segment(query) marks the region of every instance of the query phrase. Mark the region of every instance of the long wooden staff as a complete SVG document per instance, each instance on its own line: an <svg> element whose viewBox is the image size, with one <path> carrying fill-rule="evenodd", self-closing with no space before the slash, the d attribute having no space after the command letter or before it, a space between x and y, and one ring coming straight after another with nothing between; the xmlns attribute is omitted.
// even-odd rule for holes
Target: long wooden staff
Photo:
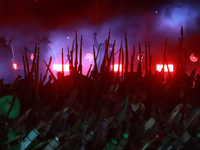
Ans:
<svg viewBox="0 0 200 150"><path fill-rule="evenodd" d="M122 47L122 71L121 76L124 76L124 51Z"/></svg>
<svg viewBox="0 0 200 150"><path fill-rule="evenodd" d="M120 63L121 59L122 47L122 42L121 40L121 44L119 56L118 67L118 78L120 75Z"/></svg>
<svg viewBox="0 0 200 150"><path fill-rule="evenodd" d="M141 47L140 42L138 42L139 44L139 62L137 70L137 73L140 77L142 75L141 68L141 56L142 58L141 53Z"/></svg>
<svg viewBox="0 0 200 150"><path fill-rule="evenodd" d="M48 68L47 67L44 77L43 75L42 85L43 85L45 80L46 80L46 77L48 72ZM52 56L50 56L50 58L48 66L49 68L52 60Z"/></svg>
<svg viewBox="0 0 200 150"><path fill-rule="evenodd" d="M148 52L147 45L147 41L145 41L145 64L146 70L146 74L148 74L148 55L147 50Z"/></svg>
<svg viewBox="0 0 200 150"><path fill-rule="evenodd" d="M150 46L150 42L148 42L148 46L149 54L149 73L152 73L151 64L151 57Z"/></svg>
<svg viewBox="0 0 200 150"><path fill-rule="evenodd" d="M25 78L27 78L26 67L24 56L23 51L22 52L22 57L24 69L24 74Z"/></svg>
<svg viewBox="0 0 200 150"><path fill-rule="evenodd" d="M126 59L125 70L125 74L129 73L128 72L128 67L129 63L128 56L128 49L127 38L127 34L125 34L125 43L126 47L125 45L126 49Z"/></svg>
<svg viewBox="0 0 200 150"><path fill-rule="evenodd" d="M113 56L112 59L112 67L113 69L112 70L114 71L115 57L115 44L116 40L114 40L114 42L112 50L114 54L111 56Z"/></svg>
<svg viewBox="0 0 200 150"><path fill-rule="evenodd" d="M63 47L62 50L62 77L64 77L64 60Z"/></svg>
<svg viewBox="0 0 200 150"><path fill-rule="evenodd" d="M27 70L28 79L30 76L29 65L28 60L27 53L25 49L25 57Z"/></svg>
<svg viewBox="0 0 200 150"><path fill-rule="evenodd" d="M94 63L94 68L98 73L96 60L95 49L95 45L93 45L93 51Z"/></svg>
<svg viewBox="0 0 200 150"><path fill-rule="evenodd" d="M80 73L80 77L82 77L82 56L83 42L82 36L81 34L81 38L80 49L80 53L79 60L80 58L79 63L79 67Z"/></svg>
<svg viewBox="0 0 200 150"><path fill-rule="evenodd" d="M76 46L75 59L75 70L77 73L78 60L78 45L77 41L78 43L77 38L77 30L76 33Z"/></svg>

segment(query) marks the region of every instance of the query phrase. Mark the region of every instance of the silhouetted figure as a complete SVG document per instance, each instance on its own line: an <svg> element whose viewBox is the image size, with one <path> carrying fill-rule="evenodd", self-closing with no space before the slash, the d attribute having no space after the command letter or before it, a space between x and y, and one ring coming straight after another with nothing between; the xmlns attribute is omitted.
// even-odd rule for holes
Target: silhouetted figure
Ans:
<svg viewBox="0 0 200 150"><path fill-rule="evenodd" d="M98 51L100 44L101 45L97 60L96 59L97 63L98 70L99 70L101 65L102 65L105 53L106 43L107 45L107 40L104 41L104 43L100 43L99 45L99 43L97 39L97 33L94 33L94 44L96 49L96 53ZM108 53L108 59L110 57L112 50L112 48L113 44L109 44L109 45L108 49L109 47ZM115 56L119 51L119 50L115 52Z"/></svg>
<svg viewBox="0 0 200 150"><path fill-rule="evenodd" d="M2 77L4 79L4 83L11 83L13 82L15 78L13 66L14 58L14 52L12 46L11 48L11 43L13 39L12 37L11 41L7 44L7 42L4 36L2 37L0 37L0 62L1 70L0 68L1 73L0 71L1 79Z"/></svg>

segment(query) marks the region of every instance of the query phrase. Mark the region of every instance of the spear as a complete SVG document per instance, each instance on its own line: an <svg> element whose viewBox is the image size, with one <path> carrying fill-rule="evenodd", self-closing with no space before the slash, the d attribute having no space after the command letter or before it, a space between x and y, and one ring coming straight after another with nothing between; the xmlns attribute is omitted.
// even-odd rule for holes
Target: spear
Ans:
<svg viewBox="0 0 200 150"><path fill-rule="evenodd" d="M121 40L121 44L119 56L118 67L118 78L120 75L120 63L121 59L122 47L122 42Z"/></svg>
<svg viewBox="0 0 200 150"><path fill-rule="evenodd" d="M36 56L37 52L37 44L35 44L35 49L33 61L31 71L31 75L33 78L33 73L35 69L36 66L35 65Z"/></svg>
<svg viewBox="0 0 200 150"><path fill-rule="evenodd" d="M77 30L76 33L76 47L75 60L75 71L77 71L78 59L78 50L77 37Z"/></svg>
<svg viewBox="0 0 200 150"><path fill-rule="evenodd" d="M67 53L68 51L67 57L69 61L69 68L70 74L71 76L72 65L71 67L72 63L71 65L70 52L69 47L67 47Z"/></svg>
<svg viewBox="0 0 200 150"><path fill-rule="evenodd" d="M95 53L95 45L93 45L93 49L94 61L94 68L97 72L97 66Z"/></svg>
<svg viewBox="0 0 200 150"><path fill-rule="evenodd" d="M81 34L81 38L80 49L80 57L79 60L80 58L79 63L80 76L82 76L82 54L83 44L82 40L82 36Z"/></svg>
<svg viewBox="0 0 200 150"><path fill-rule="evenodd" d="M87 73L87 77L88 77L92 66L92 64L90 64L90 67Z"/></svg>
<svg viewBox="0 0 200 150"><path fill-rule="evenodd" d="M113 48L112 49L114 54L111 56L113 56L112 61L113 59L112 63L113 69L114 72L114 68L115 58L115 54L114 56L115 52L115 42L117 41L114 40Z"/></svg>
<svg viewBox="0 0 200 150"><path fill-rule="evenodd" d="M69 51L71 52L71 74L73 71L73 50Z"/></svg>
<svg viewBox="0 0 200 150"><path fill-rule="evenodd" d="M38 51L37 64L37 74L36 74L38 78L39 70L39 60L40 56L39 58L40 54L40 44L38 44Z"/></svg>
<svg viewBox="0 0 200 150"><path fill-rule="evenodd" d="M131 58L131 73L133 73L134 69L134 62L135 50L135 46L133 46L133 54Z"/></svg>
<svg viewBox="0 0 200 150"><path fill-rule="evenodd" d="M164 70L165 61L167 66L169 77L170 75L171 77L169 68L168 63L166 58L167 44L167 37L166 39L165 45L164 56L163 69L163 73L164 71Z"/></svg>
<svg viewBox="0 0 200 150"><path fill-rule="evenodd" d="M149 54L149 73L151 74L152 73L151 64L151 59L150 46L150 42L148 42L148 46Z"/></svg>
<svg viewBox="0 0 200 150"><path fill-rule="evenodd" d="M48 67L47 69L44 76L43 75L42 86L43 84L46 79L46 78L48 71ZM52 56L50 56L50 58L48 66L49 68L52 60Z"/></svg>
<svg viewBox="0 0 200 150"><path fill-rule="evenodd" d="M145 41L145 60L146 70L146 74L148 74L148 59L147 46L147 41Z"/></svg>
<svg viewBox="0 0 200 150"><path fill-rule="evenodd" d="M111 32L111 28L109 31L108 39L106 41L105 53L103 63L101 67L102 72L103 71L107 68L106 67L108 56L109 44Z"/></svg>
<svg viewBox="0 0 200 150"><path fill-rule="evenodd" d="M96 60L97 60L100 50L101 46L101 42L98 48L98 51L96 56Z"/></svg>
<svg viewBox="0 0 200 150"><path fill-rule="evenodd" d="M25 79L27 76L26 71L26 67L24 57L23 50L22 52L22 57L24 69L24 71Z"/></svg>
<svg viewBox="0 0 200 150"><path fill-rule="evenodd" d="M124 51L122 47L122 75L121 76L125 75L123 74L124 72Z"/></svg>
<svg viewBox="0 0 200 150"><path fill-rule="evenodd" d="M62 75L64 78L64 60L63 47L62 50Z"/></svg>
<svg viewBox="0 0 200 150"><path fill-rule="evenodd" d="M186 50L185 53L185 72L186 70L186 63L187 57L186 59L187 54L186 56Z"/></svg>
<svg viewBox="0 0 200 150"><path fill-rule="evenodd" d="M107 64L108 54L109 46L110 40L111 30L110 28L108 38L106 46L106 54L105 52L106 56L105 54L106 57L105 62L105 66Z"/></svg>
<svg viewBox="0 0 200 150"><path fill-rule="evenodd" d="M128 70L128 63L129 65L128 56L128 51L127 38L127 34L125 34L125 38L126 52L126 59L125 70L125 74L127 74Z"/></svg>
<svg viewBox="0 0 200 150"><path fill-rule="evenodd" d="M141 68L141 56L142 58L141 53L141 47L140 42L138 42L139 44L139 62L137 70L137 74L141 76L142 75Z"/></svg>
<svg viewBox="0 0 200 150"><path fill-rule="evenodd" d="M28 77L30 77L29 66L27 54L26 49L25 51L25 55L26 65L27 69Z"/></svg>
<svg viewBox="0 0 200 150"><path fill-rule="evenodd" d="M49 67L45 61L44 62L48 70L54 79L55 82L56 78L50 68L50 65Z"/></svg>
<svg viewBox="0 0 200 150"><path fill-rule="evenodd" d="M109 72L110 68L111 60L114 59L114 52L115 42L115 40L112 48L112 51L108 60L107 67L107 72Z"/></svg>

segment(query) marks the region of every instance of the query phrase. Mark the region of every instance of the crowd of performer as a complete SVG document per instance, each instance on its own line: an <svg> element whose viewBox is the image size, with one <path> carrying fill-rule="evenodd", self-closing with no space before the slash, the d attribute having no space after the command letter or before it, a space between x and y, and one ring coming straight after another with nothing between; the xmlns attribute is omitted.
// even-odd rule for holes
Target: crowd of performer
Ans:
<svg viewBox="0 0 200 150"><path fill-rule="evenodd" d="M71 56L72 52L68 54L70 66L70 75L64 76L64 71L53 74L50 68L51 61L45 65L44 77L40 77L39 72L41 63L40 59L40 48L36 44L32 66L30 70L24 57L24 78L19 74L11 84L4 84L3 79L0 82L0 149L5 150L32 150L36 149L55 150L130 150L164 150L169 149L176 150L191 150L200 149L200 124L199 120L200 114L200 108L199 104L200 94L200 75L196 73L196 68L188 76L185 72L184 68L179 64L174 76L169 74L165 80L164 75L164 71L152 73L149 69L144 76L142 76L140 62L136 73L131 68L125 65L124 74L109 69L115 54L114 49L108 56L109 42L109 37L104 45L105 51L102 57L101 66L99 69L96 64L98 52L94 50L94 65L93 69L90 68L87 75L82 74L82 68L81 57L78 62L78 52L75 59L75 66ZM123 52L120 48L119 55ZM80 56L82 55L80 50Z"/></svg>

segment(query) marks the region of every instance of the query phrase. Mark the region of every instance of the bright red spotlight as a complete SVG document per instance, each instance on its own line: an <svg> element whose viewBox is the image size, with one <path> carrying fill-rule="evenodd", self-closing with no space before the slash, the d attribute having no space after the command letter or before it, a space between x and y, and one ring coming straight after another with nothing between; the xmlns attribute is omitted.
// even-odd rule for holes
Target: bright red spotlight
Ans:
<svg viewBox="0 0 200 150"><path fill-rule="evenodd" d="M53 70L58 71L62 71L62 64L53 64ZM69 71L69 65L67 64L68 65L64 65L64 71L67 72Z"/></svg>
<svg viewBox="0 0 200 150"><path fill-rule="evenodd" d="M13 63L13 67L16 71L17 68L17 64L15 63Z"/></svg>
<svg viewBox="0 0 200 150"><path fill-rule="evenodd" d="M163 67L163 64L157 64L156 69L158 72L162 72L161 71ZM169 70L171 72L173 72L173 64L168 64ZM167 65L165 65L164 68L164 72L168 72Z"/></svg>
<svg viewBox="0 0 200 150"><path fill-rule="evenodd" d="M190 60L193 62L197 62L198 61L198 57L194 56L194 54L193 52L190 56Z"/></svg>
<svg viewBox="0 0 200 150"><path fill-rule="evenodd" d="M114 71L117 72L118 70L118 64L114 64ZM122 70L122 65L120 63L120 68L119 69L121 73ZM111 66L111 70L113 68L112 64Z"/></svg>

